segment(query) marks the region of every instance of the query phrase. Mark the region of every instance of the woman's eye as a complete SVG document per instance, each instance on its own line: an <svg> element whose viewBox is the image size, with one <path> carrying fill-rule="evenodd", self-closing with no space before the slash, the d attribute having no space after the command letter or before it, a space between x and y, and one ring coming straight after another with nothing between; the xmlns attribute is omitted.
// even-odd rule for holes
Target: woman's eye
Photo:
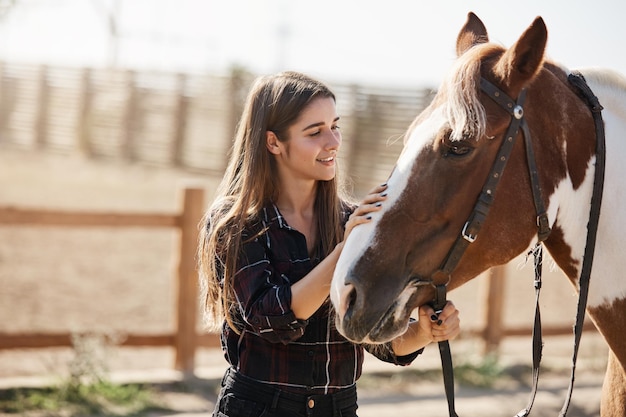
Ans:
<svg viewBox="0 0 626 417"><path fill-rule="evenodd" d="M321 129L320 129L313 131L312 132L308 134L308 136L313 137L319 136L325 128ZM334 126L330 126L330 131L337 131L341 128L337 125L332 125Z"/></svg>

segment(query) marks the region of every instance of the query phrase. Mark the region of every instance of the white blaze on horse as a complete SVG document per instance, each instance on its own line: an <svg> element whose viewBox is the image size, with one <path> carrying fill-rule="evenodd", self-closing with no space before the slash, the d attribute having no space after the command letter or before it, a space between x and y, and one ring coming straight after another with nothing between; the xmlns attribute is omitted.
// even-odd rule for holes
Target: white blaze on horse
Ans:
<svg viewBox="0 0 626 417"><path fill-rule="evenodd" d="M548 32L542 19L538 17L512 47L508 49L490 42L484 24L471 12L457 39L457 60L429 107L417 117L407 131L404 148L388 181L388 199L370 223L355 228L346 242L332 281L331 298L337 313L337 328L348 338L356 342L382 343L402 334L414 309L434 299L435 284L446 285L448 290L458 287L493 266L504 264L533 247L538 239L538 205L545 207L544 226L552 229L544 244L554 260L577 289L583 263L596 167L596 127L590 106L568 80L571 71L544 58ZM588 299L587 312L607 342L610 352L602 399L602 416L626 416L626 258L624 254L626 215L626 78L607 70L590 69L581 72L603 108L601 113L606 134L606 164L604 186ZM523 113L527 136L522 128L515 131L510 155L501 156L500 149L512 119L521 117L497 102L498 95L518 100L525 94ZM476 235L463 231L490 176L498 177L493 199ZM449 274L443 276L439 272L460 236L469 242ZM536 163L537 185L531 179L525 139L530 141ZM497 159L506 159L506 170L493 174Z"/></svg>

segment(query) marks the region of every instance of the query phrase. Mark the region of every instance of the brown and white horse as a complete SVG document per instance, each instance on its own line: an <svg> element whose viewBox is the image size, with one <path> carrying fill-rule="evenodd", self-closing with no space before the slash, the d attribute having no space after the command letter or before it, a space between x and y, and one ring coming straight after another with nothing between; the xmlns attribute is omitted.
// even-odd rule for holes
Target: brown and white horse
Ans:
<svg viewBox="0 0 626 417"><path fill-rule="evenodd" d="M457 39L457 59L430 106L416 118L406 133L404 148L388 181L388 199L370 223L355 228L346 243L336 268L331 289L331 298L337 313L337 328L348 338L356 342L382 343L402 334L406 329L411 311L434 298L434 286L419 284L420 277L431 279L440 268L460 234L486 182L512 116L481 90L481 78L515 101L525 91L523 114L532 140L542 198L551 232L544 244L557 264L577 289L585 249L596 160L596 131L590 108L568 81L569 70L546 59L547 28L539 16L510 49L490 42L484 24L471 12ZM602 416L626 416L626 258L623 246L626 240L626 79L613 72L595 69L581 72L604 108L602 115L606 132L606 164L604 190L587 306L587 312L611 348L603 391ZM538 240L537 216L522 132L520 128L493 199L493 203L478 236L467 248L447 280L449 290L458 287L493 266L503 264L533 247Z"/></svg>

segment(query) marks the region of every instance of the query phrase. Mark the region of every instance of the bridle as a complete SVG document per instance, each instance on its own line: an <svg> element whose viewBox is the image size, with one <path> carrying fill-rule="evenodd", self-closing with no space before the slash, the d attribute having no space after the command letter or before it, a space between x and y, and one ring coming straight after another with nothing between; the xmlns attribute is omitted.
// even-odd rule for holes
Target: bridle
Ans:
<svg viewBox="0 0 626 417"><path fill-rule="evenodd" d="M523 105L526 97L526 89L522 90L516 100L511 99L508 95L490 82L481 77L480 82L480 90L511 115L511 120L488 177L470 215L439 269L429 278L411 278L411 284L416 286L431 285L435 288L435 297L431 304L438 316L446 304L447 287L452 275L465 251L476 239L481 228L488 215L495 196L495 192L508 161L520 128L524 139L530 182L536 213L538 233L538 243L532 252L535 256L535 282L536 302L533 335L533 385L528 405L515 416L518 417L528 416L533 405L537 389L539 370L543 344L541 336L541 325L539 305L539 295L541 287L542 243L548 238L551 231L544 203L529 129L524 117ZM596 129L596 158L594 184L583 264L579 281L579 298L574 332L575 340L571 376L568 394L559 416L564 417L568 409L573 388L575 367L584 319L602 196L605 166L605 147L604 126L601 114L602 107L580 73L569 74L568 80L578 91L579 95L591 109ZM451 355L448 340L439 343L444 379L444 384L450 417L457 417L454 404L454 385Z"/></svg>

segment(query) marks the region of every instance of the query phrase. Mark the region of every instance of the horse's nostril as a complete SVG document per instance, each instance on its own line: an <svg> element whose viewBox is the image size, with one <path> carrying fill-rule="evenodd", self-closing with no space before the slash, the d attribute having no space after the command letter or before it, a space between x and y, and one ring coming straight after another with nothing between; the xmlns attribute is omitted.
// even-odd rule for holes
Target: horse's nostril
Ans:
<svg viewBox="0 0 626 417"><path fill-rule="evenodd" d="M348 293L346 299L346 307L345 316L349 318L352 314L354 305L356 304L357 299L357 295L356 288L352 285L348 285L352 288L349 288Z"/></svg>
<svg viewBox="0 0 626 417"><path fill-rule="evenodd" d="M356 298L355 288L352 284L346 283L342 283L341 285L337 285L333 292L331 289L331 299L334 305L337 314L339 319L342 320L352 308L355 302Z"/></svg>

